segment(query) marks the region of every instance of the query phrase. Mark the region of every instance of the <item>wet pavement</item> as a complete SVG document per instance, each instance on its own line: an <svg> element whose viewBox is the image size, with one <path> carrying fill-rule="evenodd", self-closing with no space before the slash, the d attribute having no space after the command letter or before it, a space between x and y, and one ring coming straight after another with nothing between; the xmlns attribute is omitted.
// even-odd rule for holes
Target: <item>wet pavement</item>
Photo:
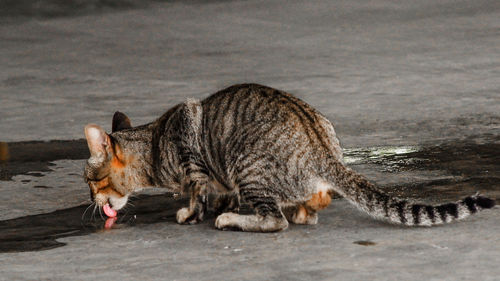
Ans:
<svg viewBox="0 0 500 281"><path fill-rule="evenodd" d="M500 136L487 143L476 143L471 140L465 141L455 141L429 146L391 146L345 149L345 162L362 173L366 170L372 171L371 177L377 172L376 178L391 177L391 181L381 184L382 188L392 195L430 203L439 203L456 200L479 192L496 200L500 200L500 189L497 185L500 181ZM112 229L104 226L108 221L101 211L95 209L90 203L48 213L18 217L13 219L0 221L0 252L19 252L45 250L67 245L56 240L70 236L77 236L146 224L163 223L175 223L175 212L188 203L186 198L177 198L178 194L166 193L161 195L139 195L131 200L125 211L120 212L119 219L113 225ZM57 160L68 159L76 160L89 158L87 146L84 140L71 141L30 142L4 143L2 153L10 155L2 163L2 180L6 181L17 175L40 177L46 176L39 172L52 173L51 163ZM375 245L369 241L354 241L360 245ZM54 187L32 184L34 188L49 189ZM214 216L210 213L205 220L212 221ZM20 180L27 185L30 180Z"/></svg>
<svg viewBox="0 0 500 281"><path fill-rule="evenodd" d="M174 215L186 199L159 189L139 193L110 229L105 229L106 220L90 206L88 189L81 176L88 153L82 130L87 123L96 123L109 130L113 113L117 110L127 113L135 126L152 121L169 108L189 97L202 98L233 83L255 82L290 91L318 109L334 123L345 153L346 163L392 195L430 203L452 201L479 192L500 201L500 3L496 0L462 1L440 0L397 3L389 1L203 1L129 2L127 7L114 7L115 1L72 2L59 7L55 1L41 0L49 3L41 11L27 1L16 2L9 13L0 9L0 15L16 14L0 18L0 221L0 280L91 280L102 279L141 280L498 280L500 275L500 208L489 209L459 223L430 228L408 228L375 221L339 198L319 214L319 225L310 226L291 225L284 232L263 234L221 231L215 230L213 215L197 226L176 225Z"/></svg>
<svg viewBox="0 0 500 281"><path fill-rule="evenodd" d="M143 195L131 200L134 207L130 208L125 212L120 214L119 218L113 225L113 229L104 227L107 219L100 211L96 211L90 204L55 211L50 213L20 217L15 219L0 221L0 253L33 251L46 250L67 245L64 243L58 242L57 239L70 236L79 236L97 232L109 231L120 228L138 225L164 222L175 223L175 219L176 211L187 204L188 200L173 200L173 194L166 194L164 195Z"/></svg>
<svg viewBox="0 0 500 281"><path fill-rule="evenodd" d="M4 156L0 158L0 180L11 180L13 176L23 174L28 175L41 176L40 172L52 171L49 167L55 165L51 162L62 159L68 159L72 160L89 158L89 152L85 139L73 141L47 141L49 142L39 141L13 142L8 143L4 142L0 143L0 154Z"/></svg>

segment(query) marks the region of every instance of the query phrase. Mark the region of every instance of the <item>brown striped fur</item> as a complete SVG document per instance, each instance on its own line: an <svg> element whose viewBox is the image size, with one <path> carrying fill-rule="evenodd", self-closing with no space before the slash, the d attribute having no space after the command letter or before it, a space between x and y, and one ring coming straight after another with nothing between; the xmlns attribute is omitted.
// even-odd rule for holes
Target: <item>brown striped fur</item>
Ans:
<svg viewBox="0 0 500 281"><path fill-rule="evenodd" d="M483 208L490 208L495 204L493 200L479 196L472 196L458 202L435 206L411 203L407 200L391 197L387 195L343 164L342 151L332 125L323 115L301 100L288 93L257 84L245 84L233 86L218 92L201 101L191 99L172 108L154 122L133 128L128 117L118 111L113 118L113 132L109 135L96 125L88 125L85 130L91 153L84 175L91 188L92 196L100 206L109 203L117 210L124 206L129 194L142 188L156 186L184 192L192 197L188 206L178 211L177 222L193 224L202 220L207 207L207 194L212 192L220 195L213 205L218 215L215 224L218 229L239 229L245 231L277 231L288 227L288 221L304 224L316 224L318 219L317 211L325 208L330 204L332 196L339 195L374 217L405 225L430 225L444 223L463 218ZM254 215L242 215L237 212L240 200L247 203L256 211Z"/></svg>

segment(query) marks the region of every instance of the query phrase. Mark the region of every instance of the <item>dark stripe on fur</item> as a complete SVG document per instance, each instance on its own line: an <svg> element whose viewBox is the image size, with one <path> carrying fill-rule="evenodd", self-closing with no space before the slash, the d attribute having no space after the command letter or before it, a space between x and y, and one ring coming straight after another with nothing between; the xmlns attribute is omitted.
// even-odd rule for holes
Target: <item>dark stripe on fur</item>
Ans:
<svg viewBox="0 0 500 281"><path fill-rule="evenodd" d="M481 196L477 196L476 201L477 206L482 207L480 208L486 209L493 208L495 205L495 200Z"/></svg>
<svg viewBox="0 0 500 281"><path fill-rule="evenodd" d="M407 202L403 200L396 203L395 206L397 209L401 223L404 224L407 222L405 215L405 207L407 203Z"/></svg>
<svg viewBox="0 0 500 281"><path fill-rule="evenodd" d="M310 124L306 124L306 125L310 125L305 127L308 132L311 128L316 136L316 140L320 142L322 146L322 148L327 148L328 146L324 141L324 137L323 137L325 134L324 130L322 135L318 130L318 126L314 126L317 124L315 117L312 116L311 113L305 110L305 106L303 104L299 104L301 101L281 91L275 91L278 93L284 98L294 105L297 109L301 111L304 116L309 120ZM302 123L304 123L302 119Z"/></svg>
<svg viewBox="0 0 500 281"><path fill-rule="evenodd" d="M463 201L467 207L470 213L472 213L472 214L477 212L477 209L475 205L475 200L473 198L469 197L468 197L463 200Z"/></svg>
<svg viewBox="0 0 500 281"><path fill-rule="evenodd" d="M443 222L446 222L446 219L447 215L451 215L452 217L457 218L458 216L458 211L457 204L453 203L449 203L447 204L441 205L436 207L436 209L440 215L441 218Z"/></svg>
<svg viewBox="0 0 500 281"><path fill-rule="evenodd" d="M423 207L422 205L416 204L417 205L413 205L412 208L413 224L417 225L420 224L420 211Z"/></svg>
<svg viewBox="0 0 500 281"><path fill-rule="evenodd" d="M177 109L180 105L177 105L166 113L161 117L155 131L153 133L152 140L152 144L153 170L153 177L157 183L161 183L161 178L160 173L162 164L161 157L162 153L161 153L164 148L160 148L160 140L162 136L165 132L166 124L171 116Z"/></svg>
<svg viewBox="0 0 500 281"><path fill-rule="evenodd" d="M389 198L390 197L386 196L384 198L383 208L385 213L385 217L389 217Z"/></svg>
<svg viewBox="0 0 500 281"><path fill-rule="evenodd" d="M430 206L425 206L425 209L428 215L428 216L432 223L435 223L435 218L434 207Z"/></svg>

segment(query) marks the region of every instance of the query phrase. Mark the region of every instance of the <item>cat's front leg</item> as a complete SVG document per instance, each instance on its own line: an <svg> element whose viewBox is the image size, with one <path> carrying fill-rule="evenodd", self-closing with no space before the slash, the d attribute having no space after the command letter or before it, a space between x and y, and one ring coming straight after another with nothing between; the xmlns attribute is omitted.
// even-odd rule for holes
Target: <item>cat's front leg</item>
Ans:
<svg viewBox="0 0 500 281"><path fill-rule="evenodd" d="M190 99L183 104L179 109L178 114L178 148L180 163L185 175L184 193L190 195L190 202L189 207L180 209L177 213L177 222L181 224L194 224L202 221L207 208L207 198L208 196L207 187L209 180L208 171L201 156L200 147L200 133L202 121L202 108L199 101Z"/></svg>
<svg viewBox="0 0 500 281"><path fill-rule="evenodd" d="M203 220L204 215L207 209L207 201L208 195L207 190L208 176L200 172L195 172L199 175L195 176L191 175L185 187L185 192L190 195L190 202L189 207L182 208L177 212L176 219L179 224L195 224Z"/></svg>

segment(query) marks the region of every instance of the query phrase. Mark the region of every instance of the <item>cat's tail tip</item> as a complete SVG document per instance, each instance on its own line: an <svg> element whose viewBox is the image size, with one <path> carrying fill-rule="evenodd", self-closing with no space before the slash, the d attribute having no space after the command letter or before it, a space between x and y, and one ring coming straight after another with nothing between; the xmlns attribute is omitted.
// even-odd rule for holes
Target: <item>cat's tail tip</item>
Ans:
<svg viewBox="0 0 500 281"><path fill-rule="evenodd" d="M483 196L478 193L474 196L474 197L476 205L483 209L488 209L492 208L496 205L496 201L493 199L486 197Z"/></svg>

